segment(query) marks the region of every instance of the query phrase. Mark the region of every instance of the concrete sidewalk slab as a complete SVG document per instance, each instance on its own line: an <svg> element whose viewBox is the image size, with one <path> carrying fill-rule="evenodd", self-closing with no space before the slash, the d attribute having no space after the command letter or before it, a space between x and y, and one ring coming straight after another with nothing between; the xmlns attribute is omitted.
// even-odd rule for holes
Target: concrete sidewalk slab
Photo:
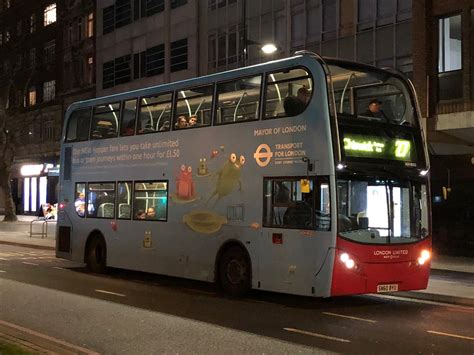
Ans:
<svg viewBox="0 0 474 355"><path fill-rule="evenodd" d="M0 244L4 244L35 248L38 249L51 250L55 250L56 241L54 236L46 238L34 237L30 237L29 234L20 232L10 232L0 231Z"/></svg>
<svg viewBox="0 0 474 355"><path fill-rule="evenodd" d="M441 280L430 276L427 289L423 290L403 292L391 293L391 295L417 299L439 302L461 305L466 306L474 307L474 281L466 283L452 280Z"/></svg>
<svg viewBox="0 0 474 355"><path fill-rule="evenodd" d="M469 273L474 273L474 258L440 255L433 255L433 259L431 265L431 269L453 271Z"/></svg>

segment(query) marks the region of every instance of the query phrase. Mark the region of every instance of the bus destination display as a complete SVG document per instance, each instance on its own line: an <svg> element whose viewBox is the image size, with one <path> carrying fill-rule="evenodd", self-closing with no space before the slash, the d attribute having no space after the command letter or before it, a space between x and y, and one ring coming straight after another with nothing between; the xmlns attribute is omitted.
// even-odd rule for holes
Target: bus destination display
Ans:
<svg viewBox="0 0 474 355"><path fill-rule="evenodd" d="M394 160L408 162L413 162L415 158L414 150L414 146L411 140L405 139L369 135L355 134L344 134L343 143L344 152L346 157L383 159L390 160Z"/></svg>

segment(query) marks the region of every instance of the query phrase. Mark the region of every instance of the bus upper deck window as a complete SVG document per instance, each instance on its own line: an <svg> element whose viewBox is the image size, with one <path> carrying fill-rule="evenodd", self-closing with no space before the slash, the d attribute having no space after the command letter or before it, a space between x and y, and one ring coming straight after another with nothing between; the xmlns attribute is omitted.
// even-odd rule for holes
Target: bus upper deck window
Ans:
<svg viewBox="0 0 474 355"><path fill-rule="evenodd" d="M139 116L137 127L137 133L140 134L165 131L169 131L170 127L172 104L172 93L165 93L163 94L141 98Z"/></svg>
<svg viewBox="0 0 474 355"><path fill-rule="evenodd" d="M90 116L91 111L89 107L85 109L82 109L72 112L69 118L67 130L66 135L66 141L83 141L88 140L89 136Z"/></svg>
<svg viewBox="0 0 474 355"><path fill-rule="evenodd" d="M273 118L295 116L301 114L306 108L311 98L313 89L313 83L310 74L305 70L301 68L294 69L267 74L266 80L265 115L265 119Z"/></svg>
<svg viewBox="0 0 474 355"><path fill-rule="evenodd" d="M174 125L174 129L190 128L195 127L209 126L211 123L214 85L213 84L204 86L181 90L177 90L177 99Z"/></svg>
<svg viewBox="0 0 474 355"><path fill-rule="evenodd" d="M217 108L217 114L215 120L215 124L222 124L231 123L254 120L259 120L260 89L261 88L262 76L261 75L220 83L218 83L217 88L218 101Z"/></svg>
<svg viewBox="0 0 474 355"><path fill-rule="evenodd" d="M117 136L119 124L120 108L120 103L112 103L110 104L101 105L95 107L91 129L91 139L97 139L112 138Z"/></svg>

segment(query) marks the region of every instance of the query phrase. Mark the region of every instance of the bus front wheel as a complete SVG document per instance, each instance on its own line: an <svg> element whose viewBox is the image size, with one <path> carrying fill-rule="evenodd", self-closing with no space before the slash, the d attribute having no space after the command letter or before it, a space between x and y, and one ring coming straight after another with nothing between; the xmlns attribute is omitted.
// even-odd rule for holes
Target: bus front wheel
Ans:
<svg viewBox="0 0 474 355"><path fill-rule="evenodd" d="M89 271L96 273L104 273L106 269L106 245L104 240L101 236L97 236L92 238L92 239L88 244L86 252L86 264Z"/></svg>
<svg viewBox="0 0 474 355"><path fill-rule="evenodd" d="M251 269L249 257L241 247L233 246L224 251L219 264L219 279L222 289L228 294L234 297L241 297L247 293L251 286Z"/></svg>

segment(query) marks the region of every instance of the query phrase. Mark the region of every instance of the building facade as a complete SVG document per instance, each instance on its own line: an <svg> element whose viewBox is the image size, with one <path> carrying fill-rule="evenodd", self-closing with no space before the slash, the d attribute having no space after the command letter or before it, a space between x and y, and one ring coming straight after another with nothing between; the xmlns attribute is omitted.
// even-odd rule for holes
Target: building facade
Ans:
<svg viewBox="0 0 474 355"><path fill-rule="evenodd" d="M67 1L43 0L33 2L24 0L0 0L0 95L4 95L8 107L2 120L14 121L13 129L20 131L20 144L16 148L11 183L14 203L18 214L38 214L42 203L57 203L59 167L59 144L64 113L70 103L81 99L93 97L95 93L95 70L93 66L87 67L88 60L94 62L94 1L71 0ZM85 68L90 71L84 74L78 67L68 72L68 64L82 60ZM69 36L68 27L74 23L74 42ZM83 77L78 80L73 79L73 72Z"/></svg>
<svg viewBox="0 0 474 355"><path fill-rule="evenodd" d="M474 236L471 232L474 227L474 207L471 202L474 198L474 0L423 0L414 2L413 13L417 19L412 30L418 35L414 37L413 50L414 80L420 100L423 116L426 120L429 148L431 155L432 196L434 245L438 248L453 253L474 256Z"/></svg>
<svg viewBox="0 0 474 355"><path fill-rule="evenodd" d="M200 40L199 33L199 2L182 0L98 0L97 5L97 12L99 16L97 22L97 40L96 45L97 67L97 96L185 79L199 75L199 66L200 54L198 44Z"/></svg>

